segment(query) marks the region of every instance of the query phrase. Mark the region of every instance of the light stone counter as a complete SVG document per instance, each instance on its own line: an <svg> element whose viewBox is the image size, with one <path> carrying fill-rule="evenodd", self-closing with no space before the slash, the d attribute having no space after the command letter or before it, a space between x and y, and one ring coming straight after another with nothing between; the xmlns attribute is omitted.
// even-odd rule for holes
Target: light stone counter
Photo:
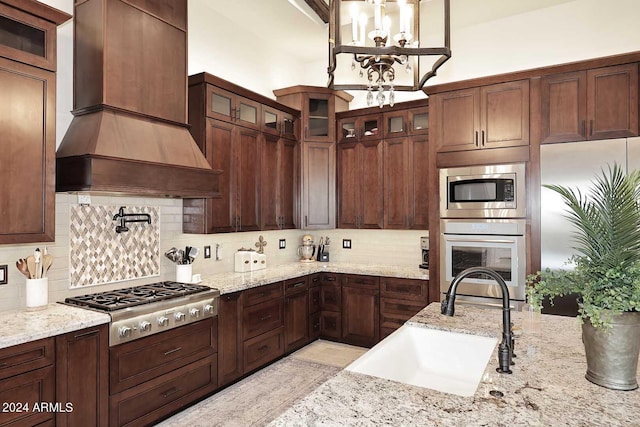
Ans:
<svg viewBox="0 0 640 427"><path fill-rule="evenodd" d="M2 348L70 332L110 322L110 316L103 313L56 303L50 303L45 309L36 311L14 310L0 313L0 348Z"/></svg>
<svg viewBox="0 0 640 427"><path fill-rule="evenodd" d="M381 265L371 265L340 263L323 263L319 262L303 263L298 262L270 267L253 272L241 273L230 272L204 277L201 283L220 290L221 294L226 294L301 276L318 272L325 272L353 274L428 280L428 271L417 267Z"/></svg>
<svg viewBox="0 0 640 427"><path fill-rule="evenodd" d="M640 426L640 391L613 391L594 385L585 379L586 366L579 322L574 318L545 315L541 319L539 335L525 332L516 342L513 375L499 374L494 370L498 365L496 351L491 358L482 381L473 397L463 397L403 384L343 370L296 404L273 422L270 426L453 426ZM501 338L501 311L461 306L457 306L454 318L440 315L440 303L433 303L410 320L411 324L456 332L479 334ZM512 313L512 320L516 326L522 325L522 313ZM488 390L497 389L504 391L504 397L498 398L489 395Z"/></svg>

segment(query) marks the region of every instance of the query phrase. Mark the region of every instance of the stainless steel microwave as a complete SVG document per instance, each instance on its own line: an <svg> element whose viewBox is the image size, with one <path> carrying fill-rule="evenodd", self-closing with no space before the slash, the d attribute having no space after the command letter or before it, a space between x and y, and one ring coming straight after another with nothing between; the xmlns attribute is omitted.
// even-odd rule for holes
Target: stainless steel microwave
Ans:
<svg viewBox="0 0 640 427"><path fill-rule="evenodd" d="M526 207L525 186L526 180L524 162L514 164L505 164L450 168L444 168L440 170L440 217L445 218L524 218L526 214Z"/></svg>

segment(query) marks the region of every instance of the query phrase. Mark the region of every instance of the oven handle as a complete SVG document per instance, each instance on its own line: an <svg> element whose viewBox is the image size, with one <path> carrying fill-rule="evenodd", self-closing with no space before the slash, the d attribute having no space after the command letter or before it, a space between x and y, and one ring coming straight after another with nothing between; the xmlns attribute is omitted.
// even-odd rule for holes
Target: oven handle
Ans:
<svg viewBox="0 0 640 427"><path fill-rule="evenodd" d="M516 243L516 241L514 240L492 239L469 239L453 238L445 237L446 242L458 242L477 243L475 242L484 243Z"/></svg>

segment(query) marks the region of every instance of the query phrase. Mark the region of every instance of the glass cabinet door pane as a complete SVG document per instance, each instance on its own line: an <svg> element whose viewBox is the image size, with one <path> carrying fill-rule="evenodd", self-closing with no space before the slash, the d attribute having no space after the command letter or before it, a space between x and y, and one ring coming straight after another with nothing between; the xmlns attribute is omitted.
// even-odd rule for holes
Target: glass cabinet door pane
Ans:
<svg viewBox="0 0 640 427"><path fill-rule="evenodd" d="M368 120L365 120L364 123L363 132L364 130L364 136L377 135L379 130L378 121L378 119L372 119Z"/></svg>
<svg viewBox="0 0 640 427"><path fill-rule="evenodd" d="M212 93L212 97L211 106L212 112L227 116L231 116L231 98L215 93Z"/></svg>
<svg viewBox="0 0 640 427"><path fill-rule="evenodd" d="M0 43L11 48L25 52L45 58L45 31L7 18L0 15Z"/></svg>
<svg viewBox="0 0 640 427"><path fill-rule="evenodd" d="M283 132L284 134L293 135L295 132L295 127L294 120L290 118L284 118L283 121Z"/></svg>
<svg viewBox="0 0 640 427"><path fill-rule="evenodd" d="M390 117L388 120L388 133L400 133L404 132L404 122L403 117L399 116L395 117Z"/></svg>
<svg viewBox="0 0 640 427"><path fill-rule="evenodd" d="M265 127L278 130L277 129L277 124L278 120L277 115L269 111L265 111L264 114L264 123Z"/></svg>
<svg viewBox="0 0 640 427"><path fill-rule="evenodd" d="M240 103L240 120L246 122L253 124L257 124L257 108L253 106L242 103Z"/></svg>
<svg viewBox="0 0 640 427"><path fill-rule="evenodd" d="M357 135L354 121L350 121L352 122L343 122L341 123L342 133L342 138L355 138Z"/></svg>
<svg viewBox="0 0 640 427"><path fill-rule="evenodd" d="M329 101L326 99L321 99L309 98L309 120L308 127L309 136L314 137L324 137L329 135L329 122L328 118L329 106Z"/></svg>
<svg viewBox="0 0 640 427"><path fill-rule="evenodd" d="M319 99L309 98L309 114L311 118L328 118L329 102L325 99Z"/></svg>
<svg viewBox="0 0 640 427"><path fill-rule="evenodd" d="M413 130L424 130L429 128L429 117L428 113L420 113L422 114L418 114L414 115L413 120Z"/></svg>

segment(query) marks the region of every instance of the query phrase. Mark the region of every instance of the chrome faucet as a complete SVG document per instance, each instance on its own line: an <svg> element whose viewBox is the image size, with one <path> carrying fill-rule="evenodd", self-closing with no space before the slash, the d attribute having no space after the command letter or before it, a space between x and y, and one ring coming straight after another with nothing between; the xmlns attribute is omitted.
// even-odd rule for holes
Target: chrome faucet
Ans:
<svg viewBox="0 0 640 427"><path fill-rule="evenodd" d="M509 293L508 288L502 277L498 273L491 269L483 267L471 267L459 273L452 281L445 298L441 304L441 314L449 316L454 316L454 306L457 288L462 279L473 274L482 273L487 275L494 279L500 286L502 293L503 329L502 340L499 346L498 356L499 366L496 370L497 372L511 374L512 372L510 368L512 364L513 350L513 338L511 326L509 299Z"/></svg>

